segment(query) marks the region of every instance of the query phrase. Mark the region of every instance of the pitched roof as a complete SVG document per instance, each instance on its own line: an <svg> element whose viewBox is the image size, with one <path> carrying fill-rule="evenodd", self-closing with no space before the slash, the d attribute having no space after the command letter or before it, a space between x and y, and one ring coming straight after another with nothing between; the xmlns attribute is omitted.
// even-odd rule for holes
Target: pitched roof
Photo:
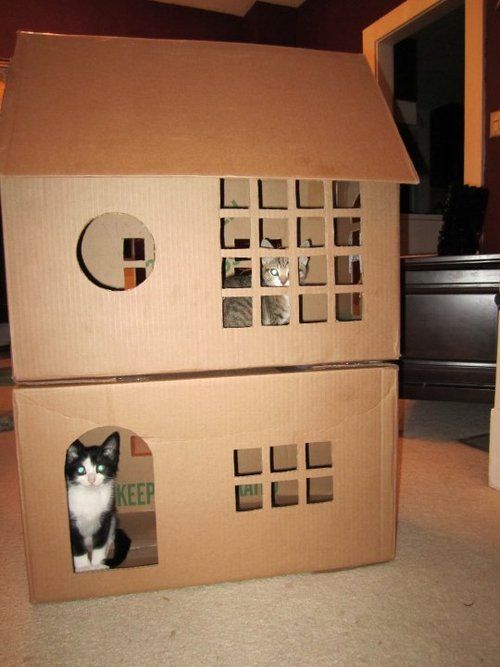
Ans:
<svg viewBox="0 0 500 667"><path fill-rule="evenodd" d="M68 36L20 33L9 75L0 128L0 173L15 175L102 175L107 174L260 176L413 182L418 180L378 86L362 55L232 43Z"/></svg>

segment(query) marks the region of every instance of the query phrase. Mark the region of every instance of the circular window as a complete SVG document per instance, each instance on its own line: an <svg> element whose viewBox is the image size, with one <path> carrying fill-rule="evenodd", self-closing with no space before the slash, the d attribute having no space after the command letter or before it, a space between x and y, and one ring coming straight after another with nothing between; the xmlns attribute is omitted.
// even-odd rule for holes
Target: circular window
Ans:
<svg viewBox="0 0 500 667"><path fill-rule="evenodd" d="M80 267L90 281L101 288L118 291L132 289L136 287L148 278L154 267L155 249L153 236L142 222L129 214L109 212L96 217L87 224L80 236L77 248L77 256Z"/></svg>

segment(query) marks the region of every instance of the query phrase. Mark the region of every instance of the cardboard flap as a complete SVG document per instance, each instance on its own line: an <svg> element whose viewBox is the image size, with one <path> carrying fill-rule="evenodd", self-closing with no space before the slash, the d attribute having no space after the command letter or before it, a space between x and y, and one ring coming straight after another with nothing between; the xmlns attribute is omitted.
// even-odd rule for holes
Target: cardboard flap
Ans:
<svg viewBox="0 0 500 667"><path fill-rule="evenodd" d="M218 175L369 180L414 183L418 180L382 95L362 55L243 44L48 35L20 33L10 72L0 131L0 173L11 175Z"/></svg>

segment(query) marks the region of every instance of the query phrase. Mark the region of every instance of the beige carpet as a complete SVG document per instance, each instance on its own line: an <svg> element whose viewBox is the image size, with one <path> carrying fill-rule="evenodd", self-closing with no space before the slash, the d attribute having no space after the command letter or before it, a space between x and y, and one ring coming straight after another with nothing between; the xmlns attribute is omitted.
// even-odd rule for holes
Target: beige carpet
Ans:
<svg viewBox="0 0 500 667"><path fill-rule="evenodd" d="M0 433L1 534L0 561L2 599L0 611L0 665L173 665L177 666L220 665L301 665L500 666L500 492L487 488L487 453L459 442L488 432L489 414L488 406L421 402L401 403L401 423L405 432L400 444L400 497L398 551L396 561L349 571L284 577L71 603L30 606L27 598L13 434Z"/></svg>

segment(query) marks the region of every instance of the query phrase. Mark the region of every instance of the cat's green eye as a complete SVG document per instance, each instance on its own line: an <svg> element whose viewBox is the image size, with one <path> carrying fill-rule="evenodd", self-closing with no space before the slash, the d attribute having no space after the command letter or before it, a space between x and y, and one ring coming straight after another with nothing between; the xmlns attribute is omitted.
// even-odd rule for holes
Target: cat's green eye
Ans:
<svg viewBox="0 0 500 667"><path fill-rule="evenodd" d="M105 469L105 466L103 464L99 464L97 467L97 472L100 473L104 473Z"/></svg>
<svg viewBox="0 0 500 667"><path fill-rule="evenodd" d="M84 475L86 471L84 465L83 467L82 465L77 468L77 474L82 475Z"/></svg>
<svg viewBox="0 0 500 667"><path fill-rule="evenodd" d="M271 275L276 276L278 276L279 273L278 270L279 269L274 268L270 269L270 271Z"/></svg>

